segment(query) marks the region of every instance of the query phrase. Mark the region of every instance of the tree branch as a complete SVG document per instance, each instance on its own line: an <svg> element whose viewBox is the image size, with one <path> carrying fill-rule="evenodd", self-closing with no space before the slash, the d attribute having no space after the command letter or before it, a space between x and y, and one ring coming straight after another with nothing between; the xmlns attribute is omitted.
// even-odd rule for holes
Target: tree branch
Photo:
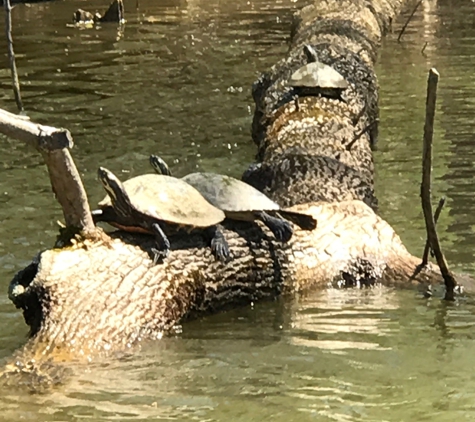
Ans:
<svg viewBox="0 0 475 422"><path fill-rule="evenodd" d="M62 208L65 221L67 226L87 232L91 232L95 230L85 190L76 167L68 149L73 147L73 141L71 133L66 129L59 129L34 123L22 116L17 116L4 110L0 109L0 132L8 137L19 140L33 147L41 153L47 166L53 191Z"/></svg>
<svg viewBox="0 0 475 422"><path fill-rule="evenodd" d="M432 248L445 283L446 289L445 300L454 300L454 289L456 285L455 279L449 269L441 248L436 230L431 201L431 186L433 130L437 92L437 87L439 74L434 67L429 72L427 88L426 111L426 117L424 129L423 155L422 164L422 172L421 197L427 232L427 237Z"/></svg>
<svg viewBox="0 0 475 422"><path fill-rule="evenodd" d="M424 250L422 259L421 266L424 267L428 264L428 258L430 247L429 239L427 239L426 242ZM434 214L434 223L437 224L440 214L445 203L445 197L442 197L439 201L438 205Z"/></svg>

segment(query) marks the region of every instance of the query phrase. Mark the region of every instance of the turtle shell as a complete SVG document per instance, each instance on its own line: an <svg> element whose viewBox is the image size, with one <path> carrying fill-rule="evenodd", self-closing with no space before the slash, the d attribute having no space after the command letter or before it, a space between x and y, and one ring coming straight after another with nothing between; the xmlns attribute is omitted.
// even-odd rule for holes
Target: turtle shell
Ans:
<svg viewBox="0 0 475 422"><path fill-rule="evenodd" d="M280 210L279 205L273 201L264 194L246 183L234 178L224 175L209 173L192 173L182 178L182 180L194 187L212 204L225 212L243 212Z"/></svg>
<svg viewBox="0 0 475 422"><path fill-rule="evenodd" d="M292 75L289 82L291 86L296 87L319 88L342 89L346 89L349 85L345 78L340 73L330 66L327 65L320 62L314 62L304 65L295 72Z"/></svg>
<svg viewBox="0 0 475 422"><path fill-rule="evenodd" d="M197 227L208 227L219 223L224 220L225 216L221 210L212 205L194 188L183 180L168 176L153 174L146 174L128 180L123 183L124 188L129 196L132 203L136 210L143 214L166 222ZM107 196L99 203L99 207L104 208L112 205L111 199Z"/></svg>

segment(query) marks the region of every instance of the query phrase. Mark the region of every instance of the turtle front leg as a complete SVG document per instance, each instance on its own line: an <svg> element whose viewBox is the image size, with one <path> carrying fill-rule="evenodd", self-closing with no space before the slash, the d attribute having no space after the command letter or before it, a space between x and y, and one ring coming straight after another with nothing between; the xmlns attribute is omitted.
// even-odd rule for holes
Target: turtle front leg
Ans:
<svg viewBox="0 0 475 422"><path fill-rule="evenodd" d="M151 251L153 255L153 263L154 265L164 260L169 254L171 245L167 237L158 223L154 223L151 227L152 231L155 235L156 243L157 248L152 248Z"/></svg>
<svg viewBox="0 0 475 422"><path fill-rule="evenodd" d="M292 236L293 232L292 227L289 222L283 219L274 217L270 215L265 212L255 212L254 214L255 218L263 222L271 231L274 235L276 239L282 242L288 242Z"/></svg>
<svg viewBox="0 0 475 422"><path fill-rule="evenodd" d="M216 259L222 262L227 262L230 256L229 246L219 225L216 225L206 229L206 234L209 239L211 249L213 254Z"/></svg>
<svg viewBox="0 0 475 422"><path fill-rule="evenodd" d="M113 207L106 207L102 209L91 210L91 214L95 225L96 223L96 226L98 222L112 222L117 221L117 214L114 209Z"/></svg>

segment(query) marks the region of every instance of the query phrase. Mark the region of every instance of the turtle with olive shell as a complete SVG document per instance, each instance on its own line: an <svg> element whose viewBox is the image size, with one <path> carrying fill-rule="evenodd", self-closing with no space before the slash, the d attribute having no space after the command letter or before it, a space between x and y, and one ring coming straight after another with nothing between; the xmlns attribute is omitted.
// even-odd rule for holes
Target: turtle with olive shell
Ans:
<svg viewBox="0 0 475 422"><path fill-rule="evenodd" d="M308 63L301 67L292 74L288 83L293 89L295 95L299 97L306 96L321 96L343 100L341 96L344 90L348 88L349 84L343 76L332 67L323 63L319 62L316 51L309 45L304 45L303 49Z"/></svg>
<svg viewBox="0 0 475 422"><path fill-rule="evenodd" d="M99 209L92 212L95 223L103 221L123 230L130 232L148 233L154 235L156 240L156 247L152 249L154 263L167 257L170 249L170 243L167 236L181 230L189 232L196 229L201 229L210 242L210 246L215 258L225 262L229 256L229 247L218 225L225 217L224 212L213 206L193 187L180 179L163 175L147 174L132 178L122 183L112 172L100 166L98 176L108 194L99 204Z"/></svg>
<svg viewBox="0 0 475 422"><path fill-rule="evenodd" d="M246 183L226 175L211 173L198 173L189 174L181 179L198 190L203 196L211 204L223 211L228 219L233 220L253 221L260 220L267 226L278 240L284 242L289 241L293 233L292 225L286 220L292 221L304 230L313 230L316 226L316 220L308 215L281 209L279 205L273 201L264 194ZM158 174L172 175L164 160L155 155L150 155L150 163Z"/></svg>

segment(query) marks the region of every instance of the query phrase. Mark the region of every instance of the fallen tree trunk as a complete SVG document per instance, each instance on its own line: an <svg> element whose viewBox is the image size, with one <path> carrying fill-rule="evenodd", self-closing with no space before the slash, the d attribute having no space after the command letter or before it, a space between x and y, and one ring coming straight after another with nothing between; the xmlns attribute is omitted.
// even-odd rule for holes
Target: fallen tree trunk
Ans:
<svg viewBox="0 0 475 422"><path fill-rule="evenodd" d="M376 205L373 188L373 165L371 147L376 141L377 129L368 134L363 131L377 119L377 85L372 64L381 35L400 7L402 0L380 0L353 2L328 0L302 10L294 30L292 47L287 58L265 74L254 87L256 110L253 131L262 162L249 169L244 178L260 187L282 204L310 214L317 219L318 227L312 232L297 230L288 244L276 243L264 227L235 222L226 223L224 232L234 256L229 264L216 263L201 238L192 236L172 238L172 253L163 264L152 266L147 251L154 241L149 237L118 233L111 237L100 233L93 238L76 237L69 246L42 252L30 265L16 275L10 286L10 299L24 312L25 320L31 328L32 339L14 358L16 363L9 366L3 376L37 370L43 362L88 358L112 350L121 350L143 339L158 338L176 324L185 319L289 292L333 285L360 285L380 283L387 285L440 284L440 272L432 265L419 269L420 259L410 255L393 229L370 209ZM289 93L286 78L303 63L302 43L315 45L322 59L335 66L351 83L345 102L315 97L296 99Z"/></svg>
<svg viewBox="0 0 475 422"><path fill-rule="evenodd" d="M105 235L101 241L80 241L68 248L53 249L40 254L38 260L17 275L11 284L10 297L15 304L24 310L26 320L39 340L50 348L67 347L79 356L132 344L139 339L156 338L183 319L279 295L283 292L294 292L318 287L382 283L389 285L407 286L421 260L410 255L392 228L361 201L333 203L317 203L298 206L294 209L310 214L323 224L313 231L298 230L287 244L276 243L271 234L249 224L228 224L224 232L234 256L233 260L227 264L216 262L200 236L172 238L173 249L170 258L162 265L152 265L146 250L153 246L153 239L123 234L112 238ZM440 283L440 276L430 266L411 280L415 283Z"/></svg>

